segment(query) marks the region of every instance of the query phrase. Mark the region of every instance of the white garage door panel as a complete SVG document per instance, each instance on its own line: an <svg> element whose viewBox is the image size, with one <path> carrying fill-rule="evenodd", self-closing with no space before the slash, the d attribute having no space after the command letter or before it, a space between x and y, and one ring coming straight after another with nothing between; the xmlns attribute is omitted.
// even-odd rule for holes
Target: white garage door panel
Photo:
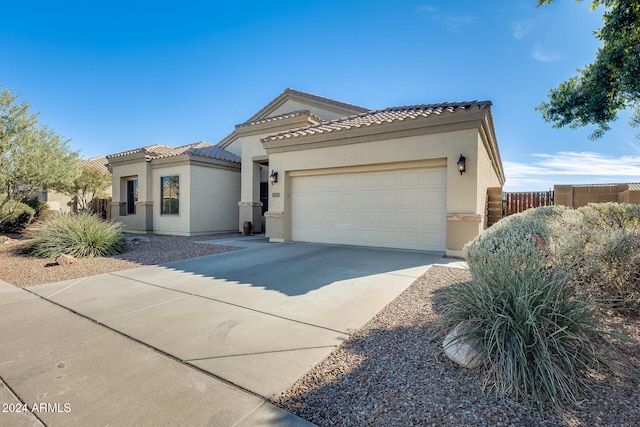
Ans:
<svg viewBox="0 0 640 427"><path fill-rule="evenodd" d="M292 216L292 240L302 241L442 251L445 247L446 208L446 171L444 167L436 168L406 169L383 171L293 177L291 206Z"/></svg>

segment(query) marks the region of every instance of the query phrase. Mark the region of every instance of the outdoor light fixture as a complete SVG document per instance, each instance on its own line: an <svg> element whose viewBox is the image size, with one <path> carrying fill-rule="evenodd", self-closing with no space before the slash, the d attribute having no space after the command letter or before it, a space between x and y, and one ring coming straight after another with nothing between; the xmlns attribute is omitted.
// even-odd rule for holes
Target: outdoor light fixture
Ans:
<svg viewBox="0 0 640 427"><path fill-rule="evenodd" d="M465 172L466 168L466 158L461 154L457 163L458 167L458 171L459 170L461 175Z"/></svg>
<svg viewBox="0 0 640 427"><path fill-rule="evenodd" d="M278 172L272 170L271 174L269 175L270 181L272 185L278 182Z"/></svg>

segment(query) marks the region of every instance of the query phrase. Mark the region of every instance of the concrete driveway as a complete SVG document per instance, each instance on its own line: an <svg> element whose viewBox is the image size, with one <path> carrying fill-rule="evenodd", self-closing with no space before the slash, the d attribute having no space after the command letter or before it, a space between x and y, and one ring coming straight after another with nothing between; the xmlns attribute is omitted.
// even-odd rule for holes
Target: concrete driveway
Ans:
<svg viewBox="0 0 640 427"><path fill-rule="evenodd" d="M432 253L298 243L269 244L264 240L241 239L210 243L246 246L241 250L154 266L28 288L32 292L195 368L245 391L272 400L359 328L436 262L441 262L442 254Z"/></svg>

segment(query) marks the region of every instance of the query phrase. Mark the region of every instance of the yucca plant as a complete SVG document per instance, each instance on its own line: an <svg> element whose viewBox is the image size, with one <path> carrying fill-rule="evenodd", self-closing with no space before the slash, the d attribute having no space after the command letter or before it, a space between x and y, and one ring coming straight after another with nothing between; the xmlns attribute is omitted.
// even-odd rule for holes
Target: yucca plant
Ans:
<svg viewBox="0 0 640 427"><path fill-rule="evenodd" d="M100 217L87 213L81 212L77 214L58 214L50 217L32 237L31 247L29 253L34 256L44 258L55 258L61 254L65 254L77 257L90 257L114 255L124 252L126 248L126 240L122 232L122 227L120 223L103 221Z"/></svg>
<svg viewBox="0 0 640 427"><path fill-rule="evenodd" d="M559 248L566 249L561 236L563 217L575 215L562 208L552 207L533 210L504 219L480 235L466 247L466 254L473 281L443 290L447 305L442 318L445 332L464 321L464 333L459 339L478 342L482 351L481 357L486 361L485 387L512 396L517 400L534 403L541 411L548 406L557 410L566 402L575 402L588 386L590 377L598 371L623 373L625 365L616 358L606 334L598 329L598 308L572 285L578 271L567 263L559 263L553 251Z"/></svg>
<svg viewBox="0 0 640 427"><path fill-rule="evenodd" d="M496 274L487 280L477 280L445 289L444 294L449 303L443 318L449 328L463 321L467 327L464 337L478 340L482 349L481 357L486 361L485 387L512 396L518 401L528 401L534 403L541 411L548 405L558 410L563 402L576 402L576 393L581 394L588 386L588 379L593 372L618 368L600 337L604 334L596 329L596 313L593 306L586 301L575 298L564 277L534 268L525 268L519 272L496 270Z"/></svg>

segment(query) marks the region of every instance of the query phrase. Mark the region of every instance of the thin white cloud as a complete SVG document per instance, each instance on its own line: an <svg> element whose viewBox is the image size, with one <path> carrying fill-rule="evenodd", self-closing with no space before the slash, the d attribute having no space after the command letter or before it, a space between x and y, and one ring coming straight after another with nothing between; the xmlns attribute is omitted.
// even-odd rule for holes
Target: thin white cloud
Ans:
<svg viewBox="0 0 640 427"><path fill-rule="evenodd" d="M551 171L556 174L565 175L588 175L611 176L634 176L640 178L640 156L623 156L616 158L608 157L598 153L590 152L561 152L553 154L534 154L534 156L543 159L535 164Z"/></svg>
<svg viewBox="0 0 640 427"><path fill-rule="evenodd" d="M438 9L437 8L432 6L423 5L418 8L419 13L420 12L434 13L438 11Z"/></svg>
<svg viewBox="0 0 640 427"><path fill-rule="evenodd" d="M512 25L512 34L515 39L519 40L523 40L527 36L537 27L537 23L529 19L525 19L514 22Z"/></svg>
<svg viewBox="0 0 640 427"><path fill-rule="evenodd" d="M429 19L445 26L452 32L460 32L468 25L478 20L478 17L470 14L454 15L440 13L438 8L426 5L418 6L418 13L428 14Z"/></svg>
<svg viewBox="0 0 640 427"><path fill-rule="evenodd" d="M542 62L548 63L558 61L563 57L558 53L550 53L545 50L540 44L536 44L533 49L532 53L532 57L536 60Z"/></svg>
<svg viewBox="0 0 640 427"><path fill-rule="evenodd" d="M640 156L628 156L612 157L593 152L571 152L567 151L550 154L533 154L537 160L532 163L507 162L503 163L507 180L505 188L509 191L535 191L548 189L558 184L574 184L634 182L640 182Z"/></svg>

